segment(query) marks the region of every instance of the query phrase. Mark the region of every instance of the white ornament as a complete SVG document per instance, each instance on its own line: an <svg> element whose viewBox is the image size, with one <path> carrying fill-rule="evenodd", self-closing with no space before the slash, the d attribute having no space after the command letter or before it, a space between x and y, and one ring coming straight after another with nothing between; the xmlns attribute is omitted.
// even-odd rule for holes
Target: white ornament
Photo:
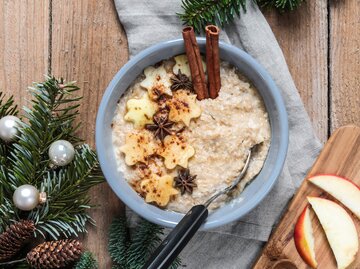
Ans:
<svg viewBox="0 0 360 269"><path fill-rule="evenodd" d="M34 209L39 203L39 192L34 186L27 184L21 186L16 189L13 195L13 201L16 207L21 210L26 211L30 211Z"/></svg>
<svg viewBox="0 0 360 269"><path fill-rule="evenodd" d="M18 134L18 129L20 120L18 117L9 115L0 119L0 138L6 142L10 142L15 139L17 134Z"/></svg>
<svg viewBox="0 0 360 269"><path fill-rule="evenodd" d="M51 162L55 165L60 166L64 166L70 163L73 159L75 154L75 150L72 144L69 142L65 140L60 140L53 142L50 146L49 151L49 155Z"/></svg>

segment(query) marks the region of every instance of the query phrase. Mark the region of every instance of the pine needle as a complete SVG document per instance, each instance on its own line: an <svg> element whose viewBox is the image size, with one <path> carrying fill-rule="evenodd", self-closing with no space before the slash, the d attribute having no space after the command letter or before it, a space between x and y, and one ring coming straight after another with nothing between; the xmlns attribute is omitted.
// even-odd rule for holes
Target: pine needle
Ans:
<svg viewBox="0 0 360 269"><path fill-rule="evenodd" d="M108 248L110 256L116 265L116 268L126 268L127 264L127 251L129 246L130 238L129 230L127 224L126 218L118 218L113 221L110 227L109 234L109 241Z"/></svg>
<svg viewBox="0 0 360 269"><path fill-rule="evenodd" d="M183 12L177 14L182 21L184 25L192 26L196 32L200 32L204 30L205 26L209 24L214 24L223 27L233 21L236 17L240 16L240 11L243 10L246 12L246 6L247 0L182 0L182 4ZM294 10L305 0L253 0L259 3L260 6L264 6L273 7L281 11Z"/></svg>
<svg viewBox="0 0 360 269"><path fill-rule="evenodd" d="M1 205L8 189L9 189L8 180L8 173L7 169L8 165L8 155L12 148L11 144L7 144L0 139L0 205ZM14 103L13 97L11 95L7 100L2 92L0 92L0 119L4 117L4 116L13 115L17 115L18 113L17 107Z"/></svg>
<svg viewBox="0 0 360 269"><path fill-rule="evenodd" d="M17 109L17 105L14 104L13 96L11 96L7 99L5 101L5 97L3 93L1 91L0 93L0 119L5 116L10 115L17 115L18 111Z"/></svg>
<svg viewBox="0 0 360 269"><path fill-rule="evenodd" d="M179 13L177 14L183 22L185 26L186 25L192 26L196 32L200 32L204 29L207 24L215 24L219 26L223 26L227 24L232 21L235 17L240 15L240 9L246 10L246 0L182 0L182 8L184 9L184 13Z"/></svg>
<svg viewBox="0 0 360 269"><path fill-rule="evenodd" d="M111 226L109 236L109 249L110 255L114 263L113 269L141 269L155 249L159 246L162 240L163 232L163 228L142 219L131 234L127 226L127 222L125 218L120 218L114 220ZM170 267L170 269L176 269L181 265L181 261L178 257Z"/></svg>
<svg viewBox="0 0 360 269"><path fill-rule="evenodd" d="M128 250L128 257L127 261L129 268L136 269L141 269L151 254L161 242L161 237L159 237L163 235L163 229L159 226L146 221L142 220L139 224L133 235L131 239L131 244Z"/></svg>
<svg viewBox="0 0 360 269"><path fill-rule="evenodd" d="M294 10L300 6L300 4L305 0L257 0L260 6L265 7L273 7L281 11Z"/></svg>
<svg viewBox="0 0 360 269"><path fill-rule="evenodd" d="M87 232L86 225L94 223L87 211L90 207L90 198L87 193L90 188L103 181L103 177L99 165L96 154L87 144L81 145L82 140L76 136L76 132L80 125L76 123L80 98L74 94L80 89L73 83L65 83L63 79L57 79L53 77L49 77L42 83L36 83L30 89L32 96L32 108L24 108L24 118L19 129L19 134L16 141L6 148L5 158L6 165L3 165L0 158L0 220L0 231L12 222L20 218L33 220L37 226L36 235L49 236L55 240L64 237L77 236L81 233ZM12 196L16 188L25 184L31 184L41 191L47 193L47 199L46 203L29 212L24 212L17 209L12 202ZM48 153L51 143L61 139L67 140L76 146L74 160L68 165L64 167L56 167L51 163ZM16 114L17 110L11 97L5 103L0 92L0 115L11 114ZM0 146L0 151L4 150Z"/></svg>
<svg viewBox="0 0 360 269"><path fill-rule="evenodd" d="M75 265L73 269L98 269L98 264L92 253L88 251L87 251L83 253L80 259Z"/></svg>

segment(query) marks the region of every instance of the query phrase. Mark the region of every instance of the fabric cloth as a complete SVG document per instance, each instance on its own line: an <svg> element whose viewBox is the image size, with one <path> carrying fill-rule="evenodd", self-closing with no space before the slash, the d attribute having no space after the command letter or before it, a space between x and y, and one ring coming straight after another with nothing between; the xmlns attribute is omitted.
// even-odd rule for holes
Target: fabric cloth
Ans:
<svg viewBox="0 0 360 269"><path fill-rule="evenodd" d="M241 48L254 57L270 74L280 90L285 101L289 118L290 137L288 155L281 175L272 191L257 208L240 220L220 228L205 232L199 232L181 254L184 264L190 269L205 268L213 269L222 268L232 269L249 268L254 262L285 207L318 155L321 145L314 133L308 116L290 74L282 52L266 20L254 1L248 1L247 12L242 12L241 16L221 32L221 40ZM119 17L127 35L131 57L147 47L161 41L177 38L181 38L182 23L175 14L182 11L180 0L114 0Z"/></svg>

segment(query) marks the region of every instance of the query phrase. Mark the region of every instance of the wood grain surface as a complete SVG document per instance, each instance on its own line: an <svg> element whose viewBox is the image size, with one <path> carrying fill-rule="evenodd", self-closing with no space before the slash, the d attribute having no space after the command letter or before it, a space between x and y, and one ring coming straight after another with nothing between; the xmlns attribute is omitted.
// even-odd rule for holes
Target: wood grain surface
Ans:
<svg viewBox="0 0 360 269"><path fill-rule="evenodd" d="M34 81L41 81L49 69L56 76L61 76L69 80L76 80L81 88L84 99L81 111L81 119L84 124L80 134L94 147L94 127L97 108L105 88L112 77L126 61L128 56L126 36L118 19L112 0L26 0L1 0L0 5L0 89L10 94L14 94L17 101L23 106L27 97L26 88ZM299 10L286 14L266 10L265 14L283 50L291 72L317 133L321 140L325 142L330 132L336 127L350 122L360 124L359 87L358 73L360 73L359 54L360 25L358 0L321 0L305 2ZM121 204L105 184L92 191L93 202L102 206L92 213L98 224L97 228L91 228L87 241L87 247L95 253L100 262L100 268L109 268L109 259L107 255L107 228L113 216L121 213L122 209Z"/></svg>
<svg viewBox="0 0 360 269"><path fill-rule="evenodd" d="M18 1L6 0L8 1L0 1L0 90L14 95L15 99L20 106L24 105L27 97L30 96L26 92L27 87L34 81L42 81L48 70L49 49L48 45L49 33L49 4L48 0L40 0Z"/></svg>
<svg viewBox="0 0 360 269"><path fill-rule="evenodd" d="M281 47L293 78L304 103L306 109L312 120L313 126L320 140L324 143L328 138L328 72L327 68L328 54L328 42L327 0L318 0L316 1L308 1L297 10L293 12L283 14L272 10L264 10L266 18L270 24Z"/></svg>
<svg viewBox="0 0 360 269"><path fill-rule="evenodd" d="M80 135L85 138L87 142L94 146L94 134L96 113L103 93L113 76L127 60L127 41L123 30L118 21L113 2L108 0L98 0L94 1L84 0L64 0L60 1L53 1L52 8L52 35L51 44L52 48L51 71L56 76L61 76L70 81L76 80L78 85L81 89L84 97L80 111L80 118L83 124ZM111 268L111 262L108 255L108 228L113 218L123 213L123 207L120 201L114 194L106 183L93 189L91 193L93 203L100 206L90 212L97 223L97 227L89 227L89 233L85 240L87 248L95 253L101 268Z"/></svg>
<svg viewBox="0 0 360 269"><path fill-rule="evenodd" d="M300 214L308 203L306 197L309 196L319 196L333 200L330 196L306 180L305 179L286 211L284 216L265 247L262 254L253 269L272 269L279 260L289 260L293 262L298 269L304 269L309 268L302 260L297 251L295 246L293 237L294 231L294 226ZM348 178L360 186L360 128L353 126L339 128L332 136L326 144L318 159L308 174L307 178L319 174L334 174ZM316 258L318 262L318 268L334 269L337 268L335 259L332 253L323 230L317 218L312 213L312 223L315 240L315 248ZM352 269L358 269L360 262L360 254L358 253L356 260L347 268ZM360 232L360 219L356 218L349 210L357 227L358 232Z"/></svg>
<svg viewBox="0 0 360 269"><path fill-rule="evenodd" d="M331 33L330 40L330 86L329 90L330 94L330 104L331 109L329 117L331 121L330 125L331 131L345 124L355 124L360 125L360 51L360 4L359 0L347 0L345 1L338 0L334 1L330 1L330 17L331 21L330 28Z"/></svg>

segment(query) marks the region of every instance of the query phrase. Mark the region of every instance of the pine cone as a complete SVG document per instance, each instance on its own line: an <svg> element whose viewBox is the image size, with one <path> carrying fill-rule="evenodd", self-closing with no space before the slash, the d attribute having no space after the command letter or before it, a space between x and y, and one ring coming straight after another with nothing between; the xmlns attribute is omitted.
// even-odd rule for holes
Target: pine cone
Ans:
<svg viewBox="0 0 360 269"><path fill-rule="evenodd" d="M8 227L6 231L0 235L0 262L7 260L13 257L33 235L35 228L34 222L29 220L22 220L15 223Z"/></svg>
<svg viewBox="0 0 360 269"><path fill-rule="evenodd" d="M82 246L81 242L77 240L68 239L64 240L45 242L37 246L28 253L26 258L28 263L32 268L41 269L60 268L65 267L73 262L78 260L82 253Z"/></svg>

